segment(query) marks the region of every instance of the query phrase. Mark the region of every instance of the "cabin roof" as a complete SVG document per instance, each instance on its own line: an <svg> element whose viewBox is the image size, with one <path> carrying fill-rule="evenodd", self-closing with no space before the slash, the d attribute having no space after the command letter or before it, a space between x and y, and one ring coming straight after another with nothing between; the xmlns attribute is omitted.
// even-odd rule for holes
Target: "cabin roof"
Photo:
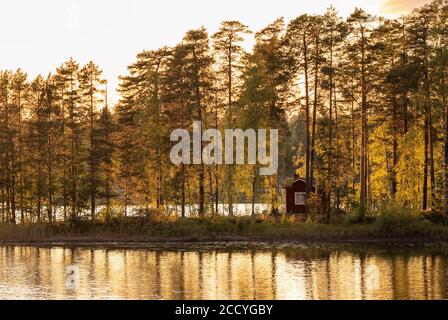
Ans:
<svg viewBox="0 0 448 320"><path fill-rule="evenodd" d="M303 178L299 178L295 179L289 182L284 188L289 188L293 187L296 183L301 182L305 184L306 184L306 180ZM312 187L315 187L315 183L314 184L313 182Z"/></svg>

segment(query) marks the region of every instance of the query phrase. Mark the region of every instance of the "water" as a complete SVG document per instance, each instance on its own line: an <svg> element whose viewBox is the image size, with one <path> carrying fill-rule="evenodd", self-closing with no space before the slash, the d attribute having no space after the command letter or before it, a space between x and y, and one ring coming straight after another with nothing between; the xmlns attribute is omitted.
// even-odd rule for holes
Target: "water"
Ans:
<svg viewBox="0 0 448 320"><path fill-rule="evenodd" d="M236 216L248 216L252 215L252 203L239 203L232 205L233 215ZM254 208L255 214L264 214L271 211L271 206L267 204L259 203L255 203ZM185 212L187 217L198 216L199 208L198 203L193 205L187 205L185 208ZM175 206L165 206L165 211L170 214L180 215L181 211L181 205ZM222 216L228 216L229 210L229 205L220 203L218 206L218 214ZM129 215L133 215L138 209L138 207L134 207L134 209L129 209ZM284 206L280 205L279 208L280 212L285 210ZM212 209L208 208L209 214Z"/></svg>
<svg viewBox="0 0 448 320"><path fill-rule="evenodd" d="M233 204L233 215L243 217L252 215L252 204L248 203L239 203L237 204ZM167 205L163 207L165 215L175 215L180 216L182 211L180 205ZM189 204L185 206L185 215L188 217L198 217L199 205L197 204ZM143 206L128 206L127 209L126 215L130 217L139 215L147 207ZM271 205L260 203L255 203L254 208L255 214L264 214L271 211ZM54 207L53 219L57 221L64 221L64 212L63 207ZM218 214L222 216L228 216L229 208L227 204L220 203L218 206ZM83 209L78 215L82 217L90 217L90 209ZM42 219L47 222L47 209L44 205L42 209ZM98 205L96 208L96 215L100 214L106 207L102 205ZM280 204L279 208L281 212L285 210L284 206ZM20 223L20 215L17 215L16 219L16 223ZM211 214L212 210L211 208L207 208L209 214ZM70 209L68 209L67 216L70 216Z"/></svg>
<svg viewBox="0 0 448 320"><path fill-rule="evenodd" d="M446 299L448 295L448 247L388 246L367 246L339 245L327 246L290 244L286 245L244 244L235 245L217 244L197 244L185 246L154 244L144 249L134 248L66 248L62 247L42 248L12 246L0 248L0 299L251 299Z"/></svg>

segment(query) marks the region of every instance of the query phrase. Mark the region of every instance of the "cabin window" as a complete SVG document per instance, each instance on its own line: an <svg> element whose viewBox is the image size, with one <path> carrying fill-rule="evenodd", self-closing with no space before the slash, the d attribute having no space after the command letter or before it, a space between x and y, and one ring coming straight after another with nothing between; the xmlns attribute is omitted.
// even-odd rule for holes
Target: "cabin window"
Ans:
<svg viewBox="0 0 448 320"><path fill-rule="evenodd" d="M296 192L295 195L295 205L305 205L306 203L306 193L302 192Z"/></svg>

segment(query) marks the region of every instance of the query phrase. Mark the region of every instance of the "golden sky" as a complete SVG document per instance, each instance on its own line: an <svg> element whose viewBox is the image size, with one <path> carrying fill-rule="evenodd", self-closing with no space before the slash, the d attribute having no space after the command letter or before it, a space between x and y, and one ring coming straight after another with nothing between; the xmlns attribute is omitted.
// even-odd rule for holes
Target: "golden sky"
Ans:
<svg viewBox="0 0 448 320"><path fill-rule="evenodd" d="M0 2L0 29L2 33L0 43L1 52L0 69L15 69L20 67L33 77L40 73L47 74L71 56L83 64L92 60L102 68L110 84L111 92L110 96L114 101L118 97L113 91L118 82L117 76L126 72L126 66L133 62L136 54L144 49L155 49L164 45L172 46L179 42L188 29L204 26L213 34L218 29L220 22L228 19L239 20L247 25L253 30L258 30L282 15L287 21L303 13L321 13L332 4L344 16L349 15L355 7L361 7L374 14L396 15L407 11L427 1L422 0L243 0L96 0L5 0Z"/></svg>
<svg viewBox="0 0 448 320"><path fill-rule="evenodd" d="M384 0L380 8L380 11L385 14L398 14L405 13L409 11L426 3L431 2L428 0Z"/></svg>

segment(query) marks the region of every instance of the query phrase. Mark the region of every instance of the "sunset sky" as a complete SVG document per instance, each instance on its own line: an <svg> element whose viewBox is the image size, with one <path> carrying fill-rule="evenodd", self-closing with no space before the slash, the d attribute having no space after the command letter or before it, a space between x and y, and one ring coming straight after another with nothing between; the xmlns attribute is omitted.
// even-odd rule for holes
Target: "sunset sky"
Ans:
<svg viewBox="0 0 448 320"><path fill-rule="evenodd" d="M113 91L118 82L117 76L126 72L126 66L133 62L136 54L144 49L155 49L164 45L172 46L179 42L187 30L205 25L211 34L217 30L221 21L232 19L241 21L256 31L282 15L287 21L303 13L321 13L332 4L342 16L347 16L356 7L361 7L373 14L392 16L399 15L430 1L427 0L300 0L231 0L221 1L199 0L168 0L158 1L136 0L39 0L9 0L0 2L1 54L0 69L16 69L20 67L32 77L40 73L46 74L54 69L71 56L81 63L92 60L102 68L110 84L110 95L115 103L117 96Z"/></svg>

